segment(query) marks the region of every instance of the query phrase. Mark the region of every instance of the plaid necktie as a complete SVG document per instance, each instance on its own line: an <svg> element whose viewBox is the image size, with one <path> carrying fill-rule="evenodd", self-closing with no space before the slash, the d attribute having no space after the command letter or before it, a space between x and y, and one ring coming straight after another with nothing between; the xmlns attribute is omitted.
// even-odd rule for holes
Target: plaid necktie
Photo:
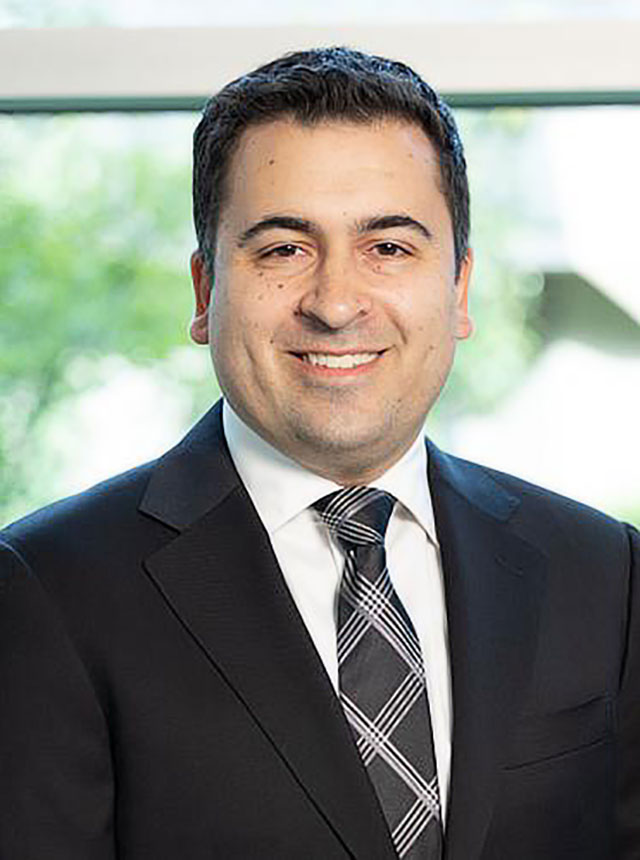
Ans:
<svg viewBox="0 0 640 860"><path fill-rule="evenodd" d="M318 501L314 507L345 553L345 566L339 595L338 652L340 699L360 753L376 791L399 857L409 860L439 860L442 856L442 832L438 789L424 670L419 642L412 624L393 587L387 570L384 537L396 498L380 490L366 487L347 487Z"/></svg>

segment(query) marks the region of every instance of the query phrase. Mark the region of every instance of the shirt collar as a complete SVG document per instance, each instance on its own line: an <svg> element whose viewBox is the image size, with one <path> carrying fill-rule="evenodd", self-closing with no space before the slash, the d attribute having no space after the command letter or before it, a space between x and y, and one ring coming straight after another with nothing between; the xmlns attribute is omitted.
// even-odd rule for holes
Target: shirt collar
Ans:
<svg viewBox="0 0 640 860"><path fill-rule="evenodd" d="M340 488L337 484L305 468L272 446L245 424L224 399L222 413L224 433L233 462L266 529L271 535L320 498ZM427 450L423 436L419 435L407 452L388 470L370 485L391 493L423 528L431 542L437 546L437 540L433 510L427 476Z"/></svg>

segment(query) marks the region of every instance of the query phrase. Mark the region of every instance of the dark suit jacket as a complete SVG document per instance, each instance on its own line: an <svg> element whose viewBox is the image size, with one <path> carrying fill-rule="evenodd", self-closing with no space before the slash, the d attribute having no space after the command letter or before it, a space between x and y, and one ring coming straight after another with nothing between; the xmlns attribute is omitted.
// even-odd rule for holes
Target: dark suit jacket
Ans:
<svg viewBox="0 0 640 860"><path fill-rule="evenodd" d="M332 688L284 582L266 534L228 456L218 406L167 456L29 517L4 532L0 586L0 856L2 860L188 860L271 858L391 860L395 855L384 820ZM499 473L448 456L429 446L429 477L443 557L449 627L454 717L451 792L446 831L446 860L605 860L640 857L640 667L638 565L640 542L638 533L592 510Z"/></svg>

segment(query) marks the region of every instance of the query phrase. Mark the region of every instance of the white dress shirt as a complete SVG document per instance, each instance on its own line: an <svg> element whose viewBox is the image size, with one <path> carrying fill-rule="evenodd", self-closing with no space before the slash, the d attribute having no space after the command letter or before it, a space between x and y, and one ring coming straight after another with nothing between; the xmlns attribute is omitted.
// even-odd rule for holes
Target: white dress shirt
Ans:
<svg viewBox="0 0 640 860"><path fill-rule="evenodd" d="M223 428L232 459L268 534L287 585L334 688L338 691L337 626L339 588L344 562L342 551L310 506L320 498L340 488L337 484L310 471L275 449L242 422L225 400L223 404ZM447 804L450 773L452 710L447 625L441 564L427 474L427 452L423 437L419 437L398 462L370 485L393 494L398 501L389 522L385 542L389 572L394 587L412 621L420 642L424 663L444 824Z"/></svg>

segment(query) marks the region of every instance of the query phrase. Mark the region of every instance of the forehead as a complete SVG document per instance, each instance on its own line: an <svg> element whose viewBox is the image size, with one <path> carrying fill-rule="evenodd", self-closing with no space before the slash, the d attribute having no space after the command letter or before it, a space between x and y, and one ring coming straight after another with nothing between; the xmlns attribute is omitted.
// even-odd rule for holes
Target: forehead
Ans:
<svg viewBox="0 0 640 860"><path fill-rule="evenodd" d="M314 206L321 210L325 206L332 210L340 206L350 209L362 205L371 206L395 203L415 206L420 199L441 198L438 154L428 137L417 125L397 119L383 119L367 124L342 121L326 121L312 125L303 125L291 119L279 120L250 127L242 135L230 161L227 179L226 210L245 210L282 208L287 209Z"/></svg>

